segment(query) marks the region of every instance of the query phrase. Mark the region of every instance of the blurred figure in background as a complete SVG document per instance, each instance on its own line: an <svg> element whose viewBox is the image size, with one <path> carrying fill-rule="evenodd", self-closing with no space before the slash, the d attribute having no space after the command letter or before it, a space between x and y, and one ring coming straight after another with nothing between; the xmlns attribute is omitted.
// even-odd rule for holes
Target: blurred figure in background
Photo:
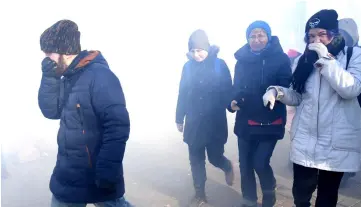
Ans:
<svg viewBox="0 0 361 207"><path fill-rule="evenodd" d="M77 24L69 20L61 20L44 31L40 38L41 49L46 56L42 62L42 77L38 97L39 106L45 118L56 120L60 119L60 126L57 139L58 147L57 161L50 182L50 189L53 195L50 207L84 207L88 204L93 203L97 206L126 207L132 206L123 198L125 192L122 162L130 130L130 122L121 85L118 79L110 69L105 59L99 51L82 51L80 44L80 34Z"/></svg>
<svg viewBox="0 0 361 207"><path fill-rule="evenodd" d="M349 18L339 19L339 31L345 40L345 43L347 47L360 47L358 46L359 38L358 27L356 23L353 19Z"/></svg>
<svg viewBox="0 0 361 207"><path fill-rule="evenodd" d="M345 43L347 47L359 47L358 45L359 39L358 28L356 23L353 19L349 18L339 19L339 29L340 33L343 37L345 39ZM346 187L348 183L348 180L356 175L356 173L345 173L342 180L341 185L341 187Z"/></svg>
<svg viewBox="0 0 361 207"><path fill-rule="evenodd" d="M199 205L207 202L205 192L206 173L205 164L205 152L207 152L209 162L216 167L224 171L227 184L233 185L234 176L232 163L224 155L224 145L227 141L228 133L226 109L229 102L232 89L232 82L230 72L225 62L217 57L220 48L214 46L210 46L206 33L202 30L197 30L190 36L188 44L189 52L187 56L190 60L184 65L179 88L179 93L176 114L176 124L179 131L183 132L184 125L184 142L188 144L189 156L195 191L195 202Z"/></svg>
<svg viewBox="0 0 361 207"><path fill-rule="evenodd" d="M237 61L235 68L233 91L234 89L234 96L229 109L232 112L237 111L234 132L238 138L239 163L241 178L241 187L243 198L243 207L257 207L257 191L255 173L256 172L260 180L263 196L262 207L273 207L276 201L276 193L275 195L276 182L270 162L271 157L278 141L284 137L286 120L286 108L284 104L277 104L274 109L272 105L268 106L274 110L271 110L263 106L262 96L267 88L272 85L279 84L285 87L289 86L292 73L291 72L290 60L284 52L277 36L272 36L270 27L265 21L257 21L248 26L246 33L248 43L238 50L235 54Z"/></svg>
<svg viewBox="0 0 361 207"><path fill-rule="evenodd" d="M334 10L321 10L312 16L307 22L305 29L305 40L308 44L302 56L296 60L295 69L292 79L291 87L272 86L268 88L263 98L266 104L278 101L291 106L298 106L291 128L291 159L294 164L294 177L293 188L294 204L298 207L307 207L312 206L310 202L313 192L317 189L316 207L336 207L338 199L338 191L344 172L356 172L360 170L361 148L361 110L357 98L361 91L361 49L355 47L347 68L347 48L338 28L338 13Z"/></svg>

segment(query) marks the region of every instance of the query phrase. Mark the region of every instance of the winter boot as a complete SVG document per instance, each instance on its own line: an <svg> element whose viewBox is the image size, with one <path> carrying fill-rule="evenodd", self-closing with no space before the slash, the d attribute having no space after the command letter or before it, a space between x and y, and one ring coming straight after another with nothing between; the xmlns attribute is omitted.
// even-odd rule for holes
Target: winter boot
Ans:
<svg viewBox="0 0 361 207"><path fill-rule="evenodd" d="M274 207L274 206L276 203L276 194L275 190L273 191L271 191L263 194L262 205L262 207Z"/></svg>

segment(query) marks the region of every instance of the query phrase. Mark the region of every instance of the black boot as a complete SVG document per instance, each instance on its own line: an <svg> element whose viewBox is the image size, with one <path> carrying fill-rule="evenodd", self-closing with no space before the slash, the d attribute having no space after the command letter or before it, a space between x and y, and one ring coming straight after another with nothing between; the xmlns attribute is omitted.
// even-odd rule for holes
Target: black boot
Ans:
<svg viewBox="0 0 361 207"><path fill-rule="evenodd" d="M276 203L276 193L275 191L271 191L271 192L264 193L263 196L262 203L262 207L274 207L274 206Z"/></svg>

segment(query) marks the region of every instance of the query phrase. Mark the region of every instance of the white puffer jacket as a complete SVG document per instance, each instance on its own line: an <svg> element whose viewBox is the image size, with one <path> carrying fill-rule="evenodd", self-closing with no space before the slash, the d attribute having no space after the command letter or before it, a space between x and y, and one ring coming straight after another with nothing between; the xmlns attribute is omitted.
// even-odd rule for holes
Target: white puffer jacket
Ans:
<svg viewBox="0 0 361 207"><path fill-rule="evenodd" d="M322 69L314 69L306 83L306 92L302 95L291 89L283 88L285 95L280 101L286 105L297 106L296 113L293 120L291 128L291 161L297 164L304 166L328 171L347 172L355 172L360 170L361 164L361 109L358 102L357 97L361 92L361 48L354 48L347 71L343 68L346 68L346 55L347 47L341 51L335 60L320 59L319 62L324 65ZM294 68L297 64L298 60L295 60Z"/></svg>

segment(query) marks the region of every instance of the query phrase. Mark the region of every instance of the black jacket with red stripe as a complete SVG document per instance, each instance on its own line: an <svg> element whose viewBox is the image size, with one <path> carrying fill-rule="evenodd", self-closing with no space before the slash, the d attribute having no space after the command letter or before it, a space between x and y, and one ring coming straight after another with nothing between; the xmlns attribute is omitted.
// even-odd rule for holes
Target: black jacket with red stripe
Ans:
<svg viewBox="0 0 361 207"><path fill-rule="evenodd" d="M291 69L290 61L288 57L283 51L278 38L273 36L269 44L263 52L259 54L252 53L248 43L234 54L237 61L235 69L233 90L234 94L234 98L239 104L241 110L237 112L234 132L239 138L260 137L268 139L282 139L285 131L284 127L286 123L286 109L285 105L277 101L273 110L271 110L267 107L264 107L262 98L268 87L274 85L289 87L292 74Z"/></svg>

